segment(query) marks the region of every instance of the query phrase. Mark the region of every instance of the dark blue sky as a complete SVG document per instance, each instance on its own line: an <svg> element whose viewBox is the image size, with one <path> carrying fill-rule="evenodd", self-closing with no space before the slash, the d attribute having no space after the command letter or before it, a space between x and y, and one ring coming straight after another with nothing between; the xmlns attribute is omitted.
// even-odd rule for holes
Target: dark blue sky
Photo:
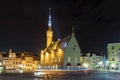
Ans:
<svg viewBox="0 0 120 80"><path fill-rule="evenodd" d="M15 0L2 0L4 1L0 1L0 51L9 51L7 50L11 48L14 49L12 50L17 52L22 51L28 51L32 52L37 53L42 49L45 47L46 37L45 35L47 27L48 13L48 8L51 7L52 9L53 29L55 34L54 36L54 40L57 40L58 37L63 38L70 35L72 31L72 27L74 23L75 29L75 33L80 46L83 52L89 52L105 53L106 49L107 43L112 42L119 42L120 40L120 14L119 10L120 6L119 4L119 0L68 0L19 0L21 1Z"/></svg>

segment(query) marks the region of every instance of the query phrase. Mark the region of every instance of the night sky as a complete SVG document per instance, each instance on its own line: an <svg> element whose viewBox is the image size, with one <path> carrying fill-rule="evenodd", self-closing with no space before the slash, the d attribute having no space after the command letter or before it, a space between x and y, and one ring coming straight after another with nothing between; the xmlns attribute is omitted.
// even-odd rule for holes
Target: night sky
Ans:
<svg viewBox="0 0 120 80"><path fill-rule="evenodd" d="M73 24L75 27L75 34L79 43L80 47L82 50L82 52L93 52L106 54L106 49L107 43L116 42L120 42L120 14L119 7L120 9L119 0L1 0L0 3L0 51L7 51L7 53L10 48L15 52L23 51L27 51L35 53L39 53L40 50L45 48L46 36L45 37L47 27L48 17L48 11L50 6L52 10L52 17L53 25L52 25L54 32L54 40L57 40L57 38L61 38L61 39L67 36L71 35Z"/></svg>

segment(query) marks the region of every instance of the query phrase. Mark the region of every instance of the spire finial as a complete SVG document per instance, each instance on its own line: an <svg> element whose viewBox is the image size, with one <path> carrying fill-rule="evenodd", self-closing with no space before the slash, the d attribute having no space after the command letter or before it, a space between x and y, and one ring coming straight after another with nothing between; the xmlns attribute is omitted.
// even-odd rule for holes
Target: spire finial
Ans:
<svg viewBox="0 0 120 80"><path fill-rule="evenodd" d="M74 26L73 24L72 31L72 35L74 35Z"/></svg>
<svg viewBox="0 0 120 80"><path fill-rule="evenodd" d="M48 23L48 27L52 27L51 15L51 8L49 8L49 15L48 19L49 17Z"/></svg>
<svg viewBox="0 0 120 80"><path fill-rule="evenodd" d="M72 33L74 33L74 24L72 28Z"/></svg>

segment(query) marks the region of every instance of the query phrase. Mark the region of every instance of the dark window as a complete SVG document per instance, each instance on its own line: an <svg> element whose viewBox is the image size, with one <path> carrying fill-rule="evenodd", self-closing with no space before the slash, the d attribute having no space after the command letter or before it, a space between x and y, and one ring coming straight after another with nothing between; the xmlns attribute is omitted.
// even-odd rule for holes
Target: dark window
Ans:
<svg viewBox="0 0 120 80"><path fill-rule="evenodd" d="M116 47L112 46L110 47L113 49Z"/></svg>
<svg viewBox="0 0 120 80"><path fill-rule="evenodd" d="M73 46L76 47L76 45Z"/></svg>
<svg viewBox="0 0 120 80"><path fill-rule="evenodd" d="M75 50L75 47L73 47L73 50Z"/></svg>
<svg viewBox="0 0 120 80"><path fill-rule="evenodd" d="M112 61L115 61L115 58L112 58Z"/></svg>
<svg viewBox="0 0 120 80"><path fill-rule="evenodd" d="M74 51L76 46L76 45L74 45L73 48Z"/></svg>

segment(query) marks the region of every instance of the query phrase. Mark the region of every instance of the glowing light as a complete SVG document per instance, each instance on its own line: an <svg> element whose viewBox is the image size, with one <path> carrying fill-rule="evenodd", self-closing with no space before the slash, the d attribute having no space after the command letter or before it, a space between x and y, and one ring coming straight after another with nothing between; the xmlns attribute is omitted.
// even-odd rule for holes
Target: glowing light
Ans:
<svg viewBox="0 0 120 80"><path fill-rule="evenodd" d="M58 50L59 51L61 51L60 47Z"/></svg>
<svg viewBox="0 0 120 80"><path fill-rule="evenodd" d="M51 8L49 8L49 17L48 26L51 27L52 26L51 15Z"/></svg>
<svg viewBox="0 0 120 80"><path fill-rule="evenodd" d="M2 63L5 64L5 61Z"/></svg>
<svg viewBox="0 0 120 80"><path fill-rule="evenodd" d="M106 61L107 66L109 63L109 61Z"/></svg>
<svg viewBox="0 0 120 80"><path fill-rule="evenodd" d="M112 69L114 67L116 66L113 64L111 64Z"/></svg>
<svg viewBox="0 0 120 80"><path fill-rule="evenodd" d="M42 51L41 55L41 59L43 59L44 55L42 50L41 53Z"/></svg>
<svg viewBox="0 0 120 80"><path fill-rule="evenodd" d="M88 64L86 63L84 63L83 66L87 68L88 68Z"/></svg>
<svg viewBox="0 0 120 80"><path fill-rule="evenodd" d="M58 38L58 41L60 41L60 38Z"/></svg>
<svg viewBox="0 0 120 80"><path fill-rule="evenodd" d="M101 60L99 63L101 66L103 64Z"/></svg>
<svg viewBox="0 0 120 80"><path fill-rule="evenodd" d="M23 70L20 70L20 73L23 73Z"/></svg>
<svg viewBox="0 0 120 80"><path fill-rule="evenodd" d="M43 53L43 50L40 52Z"/></svg>
<svg viewBox="0 0 120 80"><path fill-rule="evenodd" d="M47 51L46 54L47 57L49 55Z"/></svg>
<svg viewBox="0 0 120 80"><path fill-rule="evenodd" d="M38 71L34 72L34 75L38 75L47 74L44 72L36 72Z"/></svg>
<svg viewBox="0 0 120 80"><path fill-rule="evenodd" d="M19 68L23 68L23 65L21 64L17 66L21 67Z"/></svg>
<svg viewBox="0 0 120 80"><path fill-rule="evenodd" d="M51 21L49 21L48 26L51 27Z"/></svg>

